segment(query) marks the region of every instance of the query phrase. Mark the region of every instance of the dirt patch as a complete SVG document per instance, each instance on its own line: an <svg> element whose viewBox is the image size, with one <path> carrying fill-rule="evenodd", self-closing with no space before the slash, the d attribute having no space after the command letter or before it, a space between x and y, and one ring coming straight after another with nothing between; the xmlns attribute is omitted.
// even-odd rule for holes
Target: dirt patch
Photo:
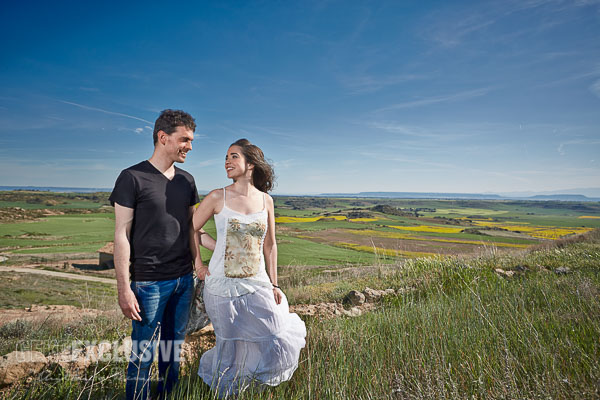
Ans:
<svg viewBox="0 0 600 400"><path fill-rule="evenodd" d="M182 349L183 356L187 361L192 362L198 359L200 355L215 346L216 340L212 324L211 324L198 332L186 336Z"/></svg>
<svg viewBox="0 0 600 400"><path fill-rule="evenodd" d="M92 276L89 274L64 272L64 270L50 270L38 268L34 268L5 266L0 266L0 272L8 272L25 273L51 276L69 279L88 281L105 283L113 285L116 285L116 279L114 279L114 270L111 277L104 277Z"/></svg>
<svg viewBox="0 0 600 400"><path fill-rule="evenodd" d="M46 215L43 210L36 209L32 210L28 209L24 209L20 207L7 207L5 208L0 208L0 222L4 223L15 222L33 221Z"/></svg>
<svg viewBox="0 0 600 400"><path fill-rule="evenodd" d="M301 316L315 316L321 318L327 319L339 317L344 315L349 316L354 315L348 311L341 303L318 303L316 304L308 304L290 305L290 312L296 313ZM357 307L353 308L361 311L358 314L355 310L355 314L357 316L364 312L372 311L376 308L376 304L370 303L365 303Z"/></svg>
<svg viewBox="0 0 600 400"><path fill-rule="evenodd" d="M477 252L481 249L481 244L471 244L444 242L431 241L424 238L414 237L421 240L413 240L390 238L353 234L351 231L339 229L329 229L310 233L310 240L328 244L345 243L351 243L363 246L383 248L393 250L439 254L443 255L472 254Z"/></svg>

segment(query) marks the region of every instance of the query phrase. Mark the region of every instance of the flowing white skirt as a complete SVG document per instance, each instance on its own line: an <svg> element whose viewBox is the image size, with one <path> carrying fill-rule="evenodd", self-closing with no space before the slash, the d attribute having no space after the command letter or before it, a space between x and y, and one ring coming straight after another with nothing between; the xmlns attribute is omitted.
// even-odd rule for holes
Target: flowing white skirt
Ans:
<svg viewBox="0 0 600 400"><path fill-rule="evenodd" d="M221 397L238 393L251 385L266 385L275 386L291 378L298 365L300 350L305 346L306 326L296 313L290 313L287 299L284 295L281 304L276 305L272 290L262 287L257 287L255 292L236 297L224 297L213 295L204 290L204 299L206 310L213 325L216 338L216 345L201 356L198 374Z"/></svg>

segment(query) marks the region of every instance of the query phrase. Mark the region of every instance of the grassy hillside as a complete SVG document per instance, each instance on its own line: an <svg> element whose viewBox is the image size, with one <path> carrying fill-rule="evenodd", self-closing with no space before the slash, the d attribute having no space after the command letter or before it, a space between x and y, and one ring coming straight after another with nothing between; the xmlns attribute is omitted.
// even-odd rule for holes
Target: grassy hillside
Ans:
<svg viewBox="0 0 600 400"><path fill-rule="evenodd" d="M300 366L291 381L259 394L243 393L238 399L430 399L434 398L515 399L594 399L600 396L600 231L596 230L587 234L559 241L547 242L533 249L501 254L492 249L479 257L419 258L362 270L342 268L283 268L281 282L291 302L340 300L347 289L382 288L403 288L403 294L387 298L376 311L353 318L344 317L332 319L305 318L308 330L307 347L302 351ZM52 374L5 393L8 399L33 399L120 398L124 385L124 363L110 363L94 367L87 379L79 380ZM209 399L214 397L195 374L194 362L188 370L174 399ZM513 272L511 278L494 270L500 269ZM106 322L102 321L102 330L106 332Z"/></svg>

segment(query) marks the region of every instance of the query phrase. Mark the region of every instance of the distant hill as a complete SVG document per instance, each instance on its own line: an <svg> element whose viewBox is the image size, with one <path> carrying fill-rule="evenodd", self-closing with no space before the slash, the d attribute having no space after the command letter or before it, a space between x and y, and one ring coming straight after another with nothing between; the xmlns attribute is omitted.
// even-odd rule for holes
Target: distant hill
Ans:
<svg viewBox="0 0 600 400"><path fill-rule="evenodd" d="M462 199L485 200L519 200L542 201L575 201L579 202L600 201L600 198L593 198L578 194L556 194L524 196L503 196L491 193L482 194L474 193L459 193L411 192L360 192L356 193L324 193L319 196L331 197L384 198L424 199Z"/></svg>
<svg viewBox="0 0 600 400"><path fill-rule="evenodd" d="M322 196L333 197L355 197L378 198L402 198L425 199L502 199L502 197L496 194L479 194L457 193L437 193L433 192L431 193L409 192L361 192L357 193L327 193L321 194Z"/></svg>
<svg viewBox="0 0 600 400"><path fill-rule="evenodd" d="M40 191L47 192L70 193L83 193L106 192L111 192L113 188L87 188L65 187L50 187L28 186L0 186L0 191Z"/></svg>
<svg viewBox="0 0 600 400"><path fill-rule="evenodd" d="M571 192L575 189L565 190L565 193L555 193L543 192L539 193L531 192L521 192L497 194L493 193L456 193L434 192L368 192L346 193L298 194L278 194L281 196L304 197L308 196L317 197L385 198L416 199L449 199L482 200L519 200L542 201L570 201L581 202L600 201L600 197L595 196L593 197ZM10 191L14 190L77 193L108 192L112 191L112 188L92 188L58 187L18 186L0 186L0 191ZM591 193L600 189L581 189ZM208 191L198 190L201 195L208 193Z"/></svg>
<svg viewBox="0 0 600 400"><path fill-rule="evenodd" d="M537 200L551 200L572 201L594 201L599 199L590 198L583 195L560 194L554 195L537 195L529 197L526 199Z"/></svg>

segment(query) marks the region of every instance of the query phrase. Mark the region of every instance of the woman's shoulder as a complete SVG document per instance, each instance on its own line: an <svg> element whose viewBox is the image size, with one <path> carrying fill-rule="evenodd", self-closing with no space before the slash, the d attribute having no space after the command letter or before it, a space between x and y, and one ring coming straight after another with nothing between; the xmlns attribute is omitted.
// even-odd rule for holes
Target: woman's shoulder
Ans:
<svg viewBox="0 0 600 400"><path fill-rule="evenodd" d="M272 196L265 192L260 192L263 193L264 199L265 197L265 202L267 206L271 206L272 207L274 205L274 201L272 197Z"/></svg>
<svg viewBox="0 0 600 400"><path fill-rule="evenodd" d="M223 188L219 188L211 191L205 196L205 198L211 201L222 201L224 196L223 192Z"/></svg>

